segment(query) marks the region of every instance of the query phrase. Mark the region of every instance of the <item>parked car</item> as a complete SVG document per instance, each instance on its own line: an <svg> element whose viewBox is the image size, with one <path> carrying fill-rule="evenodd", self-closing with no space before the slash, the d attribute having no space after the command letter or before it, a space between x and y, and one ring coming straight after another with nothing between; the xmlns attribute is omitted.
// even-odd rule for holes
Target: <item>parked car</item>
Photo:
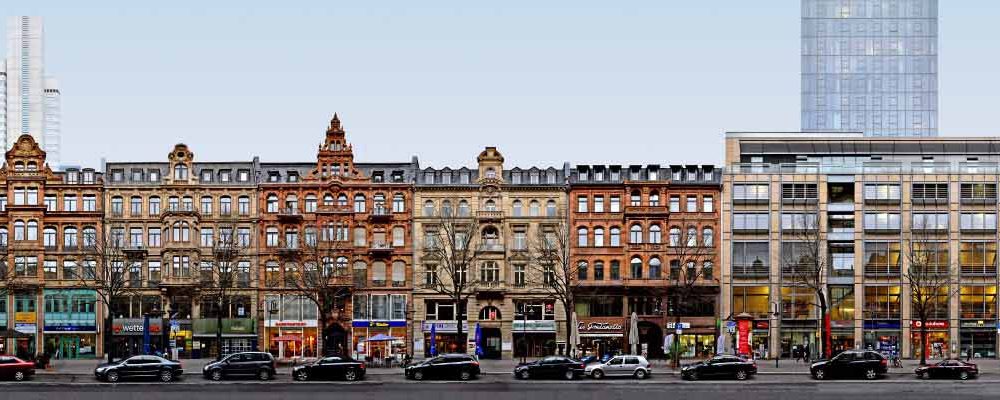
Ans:
<svg viewBox="0 0 1000 400"><path fill-rule="evenodd" d="M585 366L585 374L595 379L600 379L605 377L630 376L640 379L648 378L652 372L649 362L644 357L635 355L624 355L620 356L615 356L606 362L593 364Z"/></svg>
<svg viewBox="0 0 1000 400"><path fill-rule="evenodd" d="M203 378L210 379L216 381L231 377L256 377L263 381L272 379L276 373L276 363L272 355L266 352L244 352L230 355L219 361L212 362L206 365L203 369Z"/></svg>
<svg viewBox="0 0 1000 400"><path fill-rule="evenodd" d="M431 358L413 365L409 366L404 370L406 378L416 380L449 378L454 379L467 380L476 378L481 372L479 362L468 355L460 354L447 354Z"/></svg>
<svg viewBox="0 0 1000 400"><path fill-rule="evenodd" d="M318 380L341 379L348 381L353 381L363 379L366 371L366 366L364 362L358 361L346 357L332 356L320 359L312 363L295 366L292 371L293 379L300 381Z"/></svg>
<svg viewBox="0 0 1000 400"><path fill-rule="evenodd" d="M704 361L688 365L682 367L681 372L682 379L695 380L703 378L717 378L721 377L732 378L739 380L744 380L751 377L757 373L757 366L755 362L740 357L729 355L720 355Z"/></svg>
<svg viewBox="0 0 1000 400"><path fill-rule="evenodd" d="M519 379L544 378L559 378L569 380L575 379L583 375L585 370L585 364L581 361L562 356L551 356L535 361L521 364L516 367L513 372L515 377Z"/></svg>
<svg viewBox="0 0 1000 400"><path fill-rule="evenodd" d="M175 361L165 359L161 357L148 355L136 356L117 362L99 365L94 371L95 377L99 380L115 383L122 379L139 378L150 378L154 377L163 382L169 382L182 375L183 371L181 364Z"/></svg>
<svg viewBox="0 0 1000 400"><path fill-rule="evenodd" d="M976 364L969 363L958 360L944 360L937 363L916 368L914 372L918 378L926 379L935 378L948 378L964 380L977 377L979 373L978 368Z"/></svg>
<svg viewBox="0 0 1000 400"><path fill-rule="evenodd" d="M590 356L586 356L580 359L581 362L585 365L587 365L600 362L600 359L596 356L592 355Z"/></svg>
<svg viewBox="0 0 1000 400"><path fill-rule="evenodd" d="M811 364L810 369L811 374L814 379L820 380L832 378L851 377L862 377L866 379L872 380L886 375L888 362L884 356L874 351L846 351L841 353L829 360L822 360Z"/></svg>
<svg viewBox="0 0 1000 400"><path fill-rule="evenodd" d="M22 381L34 375L35 372L34 363L22 360L13 356L0 356L0 378L5 379L11 379L17 381Z"/></svg>

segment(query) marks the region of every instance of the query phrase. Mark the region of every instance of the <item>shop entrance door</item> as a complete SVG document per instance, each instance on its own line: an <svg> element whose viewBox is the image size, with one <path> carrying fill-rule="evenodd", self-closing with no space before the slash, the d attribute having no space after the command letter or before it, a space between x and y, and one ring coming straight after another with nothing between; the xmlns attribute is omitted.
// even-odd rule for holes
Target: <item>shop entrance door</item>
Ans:
<svg viewBox="0 0 1000 400"><path fill-rule="evenodd" d="M59 341L59 356L63 359L77 359L79 355L78 353L79 349L80 341L79 337L63 335Z"/></svg>
<svg viewBox="0 0 1000 400"><path fill-rule="evenodd" d="M501 330L498 328L481 328L482 339L482 345L483 354L481 358L488 359L501 359Z"/></svg>

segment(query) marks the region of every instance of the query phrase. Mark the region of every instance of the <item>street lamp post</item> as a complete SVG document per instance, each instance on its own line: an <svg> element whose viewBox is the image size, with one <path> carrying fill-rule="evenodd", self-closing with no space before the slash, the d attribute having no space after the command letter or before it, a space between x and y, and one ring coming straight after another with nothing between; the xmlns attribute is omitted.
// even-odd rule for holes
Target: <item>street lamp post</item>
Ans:
<svg viewBox="0 0 1000 400"><path fill-rule="evenodd" d="M781 313L780 310L780 305L776 302L771 302L772 310L771 315L773 322L772 326L777 326L777 322L779 321ZM779 368L780 350L775 351L773 349L775 356L775 368Z"/></svg>

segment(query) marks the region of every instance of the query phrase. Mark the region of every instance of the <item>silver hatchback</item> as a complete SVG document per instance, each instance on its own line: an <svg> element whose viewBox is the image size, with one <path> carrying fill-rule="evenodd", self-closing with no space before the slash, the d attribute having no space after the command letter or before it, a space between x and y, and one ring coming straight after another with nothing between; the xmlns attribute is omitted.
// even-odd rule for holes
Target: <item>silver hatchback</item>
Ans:
<svg viewBox="0 0 1000 400"><path fill-rule="evenodd" d="M644 357L635 355L623 355L614 357L605 363L600 363L588 365L585 370L585 375L595 379L600 379L606 377L613 377L630 376L639 379L649 378L652 372L649 362Z"/></svg>

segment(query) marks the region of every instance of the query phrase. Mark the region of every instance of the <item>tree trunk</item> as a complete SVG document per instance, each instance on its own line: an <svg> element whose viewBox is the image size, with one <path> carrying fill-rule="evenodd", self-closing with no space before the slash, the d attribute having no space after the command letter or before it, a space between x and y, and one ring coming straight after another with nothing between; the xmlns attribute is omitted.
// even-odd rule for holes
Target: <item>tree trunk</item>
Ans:
<svg viewBox="0 0 1000 400"><path fill-rule="evenodd" d="M818 359L827 359L827 343L829 339L829 335L827 327L827 317L828 307L825 295L821 289L817 290L817 295L820 305L820 328L821 332Z"/></svg>
<svg viewBox="0 0 1000 400"><path fill-rule="evenodd" d="M217 314L217 325L216 336L217 352L216 361L220 361L223 356L222 345L223 327L222 306Z"/></svg>
<svg viewBox="0 0 1000 400"><path fill-rule="evenodd" d="M921 344L920 342L921 350L920 365L922 366L926 365L927 353L928 346L927 345L927 319L925 313L920 313L920 320L921 324L920 331Z"/></svg>
<svg viewBox="0 0 1000 400"><path fill-rule="evenodd" d="M564 311L566 314L566 321L565 325L566 331L566 341L565 356L570 357L574 354L572 351L574 344L572 341L573 336L572 334L573 328L573 324L571 308L564 303Z"/></svg>
<svg viewBox="0 0 1000 400"><path fill-rule="evenodd" d="M109 316L105 316L104 323L104 334L103 341L109 364L114 361L113 331L113 327L111 315L107 315ZM113 314L109 308L109 314Z"/></svg>
<svg viewBox="0 0 1000 400"><path fill-rule="evenodd" d="M456 300L454 303L455 312L456 328L457 338L458 342L456 350L457 353L466 353L467 341L463 337L463 329L461 315L462 311L460 307L461 300Z"/></svg>

